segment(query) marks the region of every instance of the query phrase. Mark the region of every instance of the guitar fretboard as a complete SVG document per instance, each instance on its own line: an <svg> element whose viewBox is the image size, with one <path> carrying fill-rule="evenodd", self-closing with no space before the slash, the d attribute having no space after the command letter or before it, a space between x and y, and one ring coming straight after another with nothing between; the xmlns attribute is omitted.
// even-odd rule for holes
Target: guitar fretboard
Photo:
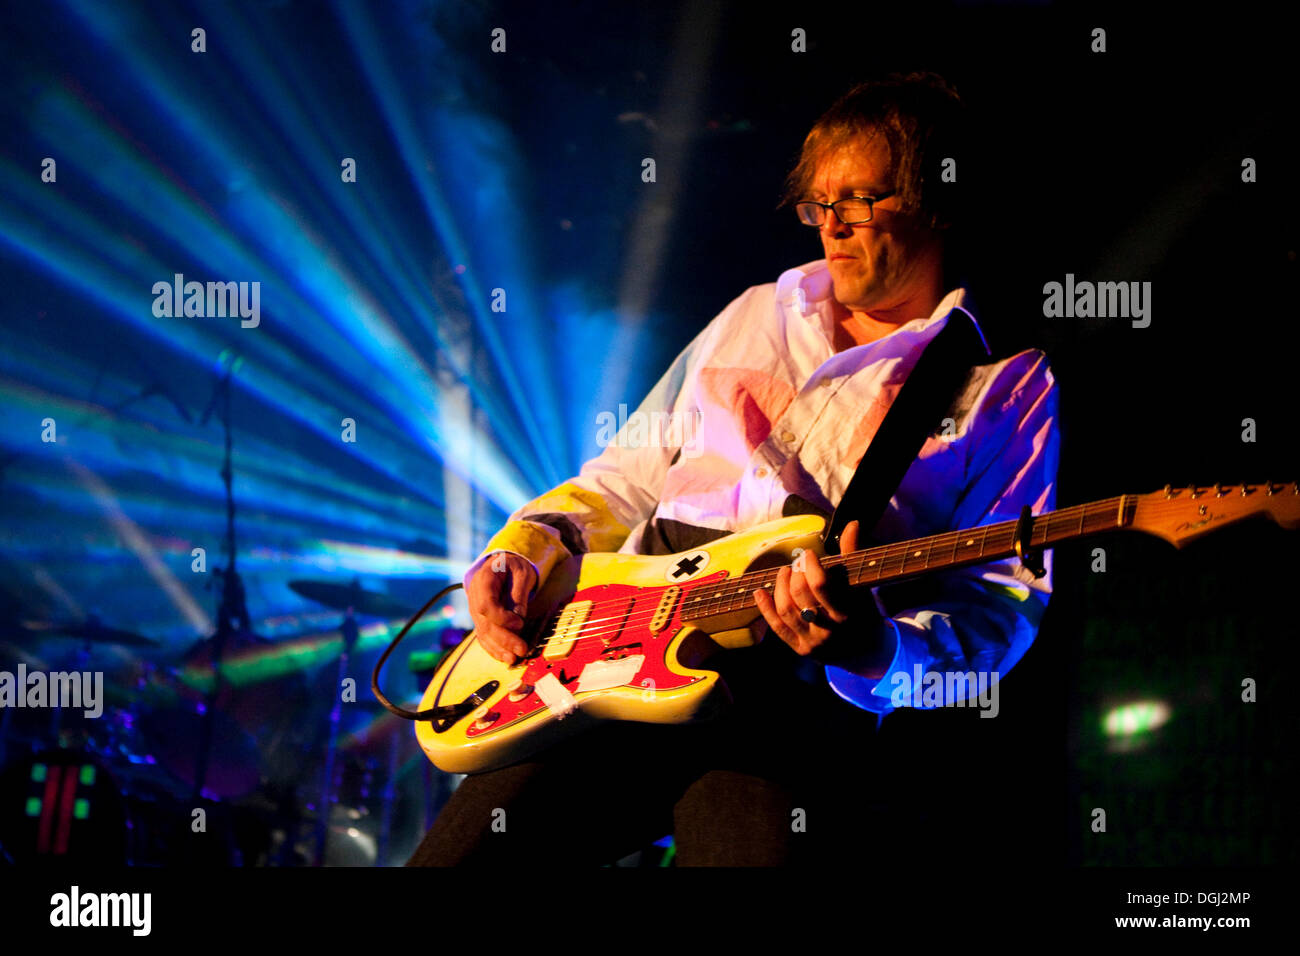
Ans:
<svg viewBox="0 0 1300 956"><path fill-rule="evenodd" d="M934 571L1000 560L1015 555L1017 521L1008 521L875 547L821 559L823 568L845 567L849 586L875 586ZM1049 548L1061 542L1126 527L1132 520L1136 496L1123 495L1035 516L1027 542L1033 550ZM685 622L756 607L752 592L759 588L774 588L778 569L766 569L721 582L716 588L702 588L691 594L680 618Z"/></svg>

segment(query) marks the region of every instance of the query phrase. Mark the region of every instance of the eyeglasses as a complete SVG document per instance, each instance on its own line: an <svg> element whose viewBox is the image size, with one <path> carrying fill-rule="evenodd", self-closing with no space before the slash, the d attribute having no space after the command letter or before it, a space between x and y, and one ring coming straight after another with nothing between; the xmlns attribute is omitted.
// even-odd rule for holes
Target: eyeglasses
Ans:
<svg viewBox="0 0 1300 956"><path fill-rule="evenodd" d="M800 221L809 226L818 227L824 223L827 209L834 210L837 220L846 225L855 225L869 222L873 217L873 207L875 203L893 196L895 192L891 190L874 197L850 197L829 203L806 200L796 203L795 209Z"/></svg>

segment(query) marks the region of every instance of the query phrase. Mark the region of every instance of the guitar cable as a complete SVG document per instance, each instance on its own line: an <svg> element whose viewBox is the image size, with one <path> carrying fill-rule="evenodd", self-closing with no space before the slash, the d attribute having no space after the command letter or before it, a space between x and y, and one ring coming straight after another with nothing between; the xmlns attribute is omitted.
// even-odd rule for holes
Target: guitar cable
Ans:
<svg viewBox="0 0 1300 956"><path fill-rule="evenodd" d="M387 659L411 629L431 607L452 591L463 588L463 583L455 583L438 592L408 621L391 642L379 658L372 673L371 689L373 694L382 706L394 715L412 721L429 721L438 720L448 716L450 711L457 708L440 707L419 711L412 711L394 704L379 689L379 677L381 670Z"/></svg>

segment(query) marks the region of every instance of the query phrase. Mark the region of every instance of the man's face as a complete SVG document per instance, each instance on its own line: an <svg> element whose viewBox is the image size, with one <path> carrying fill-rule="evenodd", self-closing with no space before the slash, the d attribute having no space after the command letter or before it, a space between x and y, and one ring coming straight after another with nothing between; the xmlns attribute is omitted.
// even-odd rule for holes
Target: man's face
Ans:
<svg viewBox="0 0 1300 956"><path fill-rule="evenodd" d="M933 231L916 226L913 217L899 211L900 199L897 194L875 204L872 221L847 227L829 209L819 232L829 266L836 300L854 313L898 309L929 295L939 261L939 246ZM849 196L874 197L895 189L888 148L882 136L859 139L828 155L817 168L807 198L830 203Z"/></svg>

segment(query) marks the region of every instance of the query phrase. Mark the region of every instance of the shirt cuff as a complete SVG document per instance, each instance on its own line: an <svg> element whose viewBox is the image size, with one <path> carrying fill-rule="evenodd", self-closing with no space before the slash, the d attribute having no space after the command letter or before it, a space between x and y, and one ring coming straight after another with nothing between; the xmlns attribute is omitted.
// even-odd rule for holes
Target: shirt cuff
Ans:
<svg viewBox="0 0 1300 956"><path fill-rule="evenodd" d="M892 712L894 707L890 700L890 679L892 674L907 667L908 661L898 623L887 617L882 619L889 627L881 638L887 642L893 640L892 651L888 651L890 662L883 678L866 677L841 667L830 665L826 666L826 676L831 687L837 695L858 707L882 715Z"/></svg>
<svg viewBox="0 0 1300 956"><path fill-rule="evenodd" d="M537 572L537 578L530 597L534 596L551 571L568 553L559 542L557 533L547 526L523 520L509 522L489 540L483 552L464 574L463 581L467 589L472 577L492 555L502 552L516 554L530 562Z"/></svg>

